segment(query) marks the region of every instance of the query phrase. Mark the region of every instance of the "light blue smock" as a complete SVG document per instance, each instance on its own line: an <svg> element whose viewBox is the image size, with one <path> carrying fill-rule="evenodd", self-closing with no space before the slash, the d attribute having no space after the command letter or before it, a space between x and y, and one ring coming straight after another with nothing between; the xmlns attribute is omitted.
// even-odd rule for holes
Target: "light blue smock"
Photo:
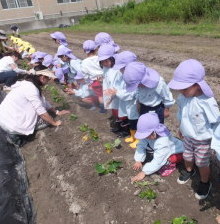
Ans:
<svg viewBox="0 0 220 224"><path fill-rule="evenodd" d="M80 85L79 89L73 91L75 91L75 96L82 98L85 98L90 96L94 94L92 92L89 88L89 85L85 83L86 84L80 84Z"/></svg>
<svg viewBox="0 0 220 224"><path fill-rule="evenodd" d="M120 85L119 80L120 80L119 77L121 74L122 73L118 70L114 70L111 68L104 68L103 71L104 72L103 75L104 76L103 81L103 92L108 89L111 89L115 87ZM103 98L104 104L105 109L118 109L119 105L119 101L118 97L114 96L111 97L103 94Z"/></svg>
<svg viewBox="0 0 220 224"><path fill-rule="evenodd" d="M157 87L153 88L142 87L138 87L138 93L137 97L139 102L147 106L154 107L160 104L161 103L163 103L165 107L170 107L175 103L175 99L174 101L173 96L169 88L166 83L162 77L160 77Z"/></svg>
<svg viewBox="0 0 220 224"><path fill-rule="evenodd" d="M72 59L68 64L69 68L68 79L68 83L73 83L75 81L74 78L76 76L77 72L81 72L81 64L82 60L80 59Z"/></svg>
<svg viewBox="0 0 220 224"><path fill-rule="evenodd" d="M220 114L217 102L216 101L213 97L208 97L203 94L201 96L193 97L185 97L184 95L180 94L177 100L178 110L177 117L180 123L180 130L183 136L195 139L196 140L207 140L212 138L213 134L213 129L215 126L219 121Z"/></svg>

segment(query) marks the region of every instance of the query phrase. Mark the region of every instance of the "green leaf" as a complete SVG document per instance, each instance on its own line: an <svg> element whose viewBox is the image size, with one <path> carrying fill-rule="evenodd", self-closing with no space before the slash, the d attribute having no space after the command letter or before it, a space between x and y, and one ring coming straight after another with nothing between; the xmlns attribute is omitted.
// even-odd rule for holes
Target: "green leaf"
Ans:
<svg viewBox="0 0 220 224"><path fill-rule="evenodd" d="M106 149L112 149L113 147L111 143L105 143L104 146Z"/></svg>
<svg viewBox="0 0 220 224"><path fill-rule="evenodd" d="M107 170L106 172L106 169L103 164L98 164L98 162L95 166L96 172L99 174L106 174Z"/></svg>
<svg viewBox="0 0 220 224"><path fill-rule="evenodd" d="M89 126L86 124L82 124L84 125L81 125L79 129L81 130L79 131L85 132L89 130Z"/></svg>
<svg viewBox="0 0 220 224"><path fill-rule="evenodd" d="M70 115L70 120L73 121L74 121L78 118L77 115L73 114Z"/></svg>
<svg viewBox="0 0 220 224"><path fill-rule="evenodd" d="M150 201L156 198L157 196L156 192L151 189L148 189L145 191L140 192L138 196L143 199L145 198L149 200Z"/></svg>
<svg viewBox="0 0 220 224"><path fill-rule="evenodd" d="M156 220L153 224L161 224L161 221L160 220Z"/></svg>
<svg viewBox="0 0 220 224"><path fill-rule="evenodd" d="M121 144L121 140L118 138L117 138L112 145L114 145L112 146L116 148Z"/></svg>

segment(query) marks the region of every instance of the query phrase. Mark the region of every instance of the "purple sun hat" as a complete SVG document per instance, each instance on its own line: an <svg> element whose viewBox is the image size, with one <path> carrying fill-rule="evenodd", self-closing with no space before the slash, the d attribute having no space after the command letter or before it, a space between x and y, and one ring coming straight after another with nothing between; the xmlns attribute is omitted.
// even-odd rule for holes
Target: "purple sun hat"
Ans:
<svg viewBox="0 0 220 224"><path fill-rule="evenodd" d="M48 67L53 64L53 56L51 55L46 55L44 58L43 63L42 61L42 65L45 65L43 66Z"/></svg>
<svg viewBox="0 0 220 224"><path fill-rule="evenodd" d="M138 88L138 86L143 78L146 72L146 67L143 63L137 62L130 62L125 68L125 70L123 74L123 78L126 84L126 90L129 92L131 92Z"/></svg>
<svg viewBox="0 0 220 224"><path fill-rule="evenodd" d="M168 136L171 134L165 125L160 123L159 120L158 116L157 114L153 112L149 112L144 114L139 117L137 125L137 130L135 134L135 138L139 139L143 139L146 138L154 132L160 136L163 137Z"/></svg>
<svg viewBox="0 0 220 224"><path fill-rule="evenodd" d="M83 48L84 50L87 54L91 52L92 51L96 50L97 46L95 42L96 41L90 40L86 40L83 44Z"/></svg>
<svg viewBox="0 0 220 224"><path fill-rule="evenodd" d="M73 55L72 50L70 50L70 49L66 47L61 47L63 48L58 48L58 50L56 56L62 56L63 55L69 57L71 59L75 59L73 60L77 59L76 56Z"/></svg>
<svg viewBox="0 0 220 224"><path fill-rule="evenodd" d="M58 32L55 32L49 35L52 37L52 38L58 40L62 45L67 46L68 44L66 38L66 37L62 32L56 31Z"/></svg>
<svg viewBox="0 0 220 224"><path fill-rule="evenodd" d="M173 78L169 83L168 85L171 89L180 90L188 88L196 83L201 87L201 89L205 95L209 97L213 97L214 95L210 87L206 82L204 79L205 75L205 70L202 64L198 61L194 59L189 59L180 63L174 72L174 74Z"/></svg>
<svg viewBox="0 0 220 224"><path fill-rule="evenodd" d="M115 52L114 47L112 45L108 44L104 44L102 45L101 45L98 51L98 60L101 61L102 61L114 56Z"/></svg>
<svg viewBox="0 0 220 224"><path fill-rule="evenodd" d="M145 76L144 74L142 81L141 79L141 84L142 84L147 87L150 88L155 88L158 84L160 77L159 73L155 70L151 68L147 67L146 66L146 71Z"/></svg>
<svg viewBox="0 0 220 224"><path fill-rule="evenodd" d="M100 46L104 44L109 44L113 46L115 50L115 52L118 52L120 49L119 45L116 44L113 40L113 39L110 34L109 34L105 32L101 32L97 34L96 34L95 38L95 42L97 46Z"/></svg>
<svg viewBox="0 0 220 224"><path fill-rule="evenodd" d="M81 71L77 71L77 74L74 78L75 80L84 79L84 76L82 72Z"/></svg>
<svg viewBox="0 0 220 224"><path fill-rule="evenodd" d="M119 70L127 66L128 64L137 60L137 57L133 52L129 51L124 51L120 53L115 55L115 64L113 68L115 70Z"/></svg>

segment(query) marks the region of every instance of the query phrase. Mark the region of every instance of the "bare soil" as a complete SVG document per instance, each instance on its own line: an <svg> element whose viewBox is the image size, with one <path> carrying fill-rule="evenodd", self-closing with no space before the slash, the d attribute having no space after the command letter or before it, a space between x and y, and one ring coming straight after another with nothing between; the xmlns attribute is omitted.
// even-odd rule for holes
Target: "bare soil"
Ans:
<svg viewBox="0 0 220 224"><path fill-rule="evenodd" d="M25 159L30 185L30 192L33 198L36 210L37 224L44 224L145 224L151 224L156 220L161 219L162 223L166 224L174 217L185 215L196 219L201 224L214 224L216 215L219 211L220 205L218 163L213 161L213 186L211 194L205 201L199 201L194 198L194 191L198 182L198 175L191 181L185 185L178 185L176 181L180 171L174 172L170 177L162 178L157 174L144 178L147 180L158 181L160 185L151 187L157 192L157 198L149 202L134 195L137 189L129 179L136 173L132 169L134 151L127 146L122 139L122 148L114 150L112 154L107 154L104 150L103 144L117 138L109 130L109 114L100 114L96 111L90 111L82 106L76 98L65 96L71 107L71 111L79 116L76 121L70 121L69 116L62 117L63 125L58 128L50 128L38 132L34 140L26 145L22 149ZM165 79L169 81L176 66L184 59L195 58L201 61L205 65L207 72L207 80L215 92L216 100L220 99L219 85L220 65L220 39L213 39L189 36L163 36L115 34L112 38L120 45L122 50L131 50L147 65L157 69ZM54 54L57 46L50 38L47 32L38 34L34 34L22 37L30 42L39 50ZM82 42L88 39L94 39L95 33L67 32L68 42L75 55L81 58L85 57L82 50ZM112 159L123 161L123 168L116 173L100 176L95 172L94 166L96 162L103 163ZM99 134L100 138L98 142L82 141L83 134L79 130L79 126L86 122L90 127L95 129ZM165 121L171 130L176 134L177 126L175 117L176 107L172 107L172 115Z"/></svg>

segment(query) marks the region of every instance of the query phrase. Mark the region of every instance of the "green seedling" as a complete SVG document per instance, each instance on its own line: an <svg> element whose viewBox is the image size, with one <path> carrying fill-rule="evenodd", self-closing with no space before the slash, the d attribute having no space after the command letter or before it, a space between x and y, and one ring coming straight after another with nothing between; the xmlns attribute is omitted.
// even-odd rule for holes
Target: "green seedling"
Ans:
<svg viewBox="0 0 220 224"><path fill-rule="evenodd" d="M77 115L76 115L72 113L70 116L70 120L73 121L74 121L78 118Z"/></svg>
<svg viewBox="0 0 220 224"><path fill-rule="evenodd" d="M199 222L197 220L189 218L190 217L184 216L179 216L181 217L177 217L173 219L172 218L171 224L196 224Z"/></svg>
<svg viewBox="0 0 220 224"><path fill-rule="evenodd" d="M99 139L98 133L93 129L90 128L89 130L89 134L90 138L94 141L98 141Z"/></svg>
<svg viewBox="0 0 220 224"><path fill-rule="evenodd" d="M105 149L107 153L111 153L115 147L116 148L119 147L121 143L121 140L119 139L117 139L112 143L109 142L104 144Z"/></svg>
<svg viewBox="0 0 220 224"><path fill-rule="evenodd" d="M156 192L149 188L149 189L146 190L139 193L138 196L143 199L145 199L145 198L150 201L156 198L157 196Z"/></svg>
<svg viewBox="0 0 220 224"><path fill-rule="evenodd" d="M156 186L160 184L156 181L152 182L148 181L138 181L140 182L135 182L135 185L142 187L155 185Z"/></svg>
<svg viewBox="0 0 220 224"><path fill-rule="evenodd" d="M79 127L79 128L81 132L87 132L89 130L89 126L86 124L84 124Z"/></svg>
<svg viewBox="0 0 220 224"><path fill-rule="evenodd" d="M122 168L122 162L113 160L106 163L102 164L97 163L95 166L96 172L101 175L104 175L110 173L116 173L119 168Z"/></svg>
<svg viewBox="0 0 220 224"><path fill-rule="evenodd" d="M156 220L153 224L162 224L160 220Z"/></svg>

